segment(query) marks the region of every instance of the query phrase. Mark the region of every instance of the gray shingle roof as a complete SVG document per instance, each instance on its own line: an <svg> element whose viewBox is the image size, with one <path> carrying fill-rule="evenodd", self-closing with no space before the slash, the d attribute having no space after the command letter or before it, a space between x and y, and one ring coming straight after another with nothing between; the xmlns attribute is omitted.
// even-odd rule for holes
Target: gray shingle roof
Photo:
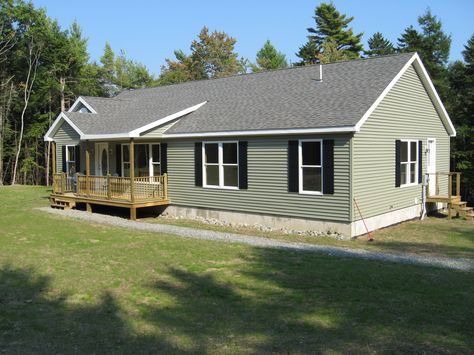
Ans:
<svg viewBox="0 0 474 355"><path fill-rule="evenodd" d="M164 117L198 104L204 101L209 101L196 111L182 118L165 133L188 133L299 128L319 128L349 126L354 126L413 55L413 53L397 55L334 63L323 65L323 81L319 82L319 66L309 66L208 80L190 82L153 88L126 91L111 99L101 98L85 97L86 101L96 110L98 114L67 113L68 117L86 134L126 133Z"/></svg>

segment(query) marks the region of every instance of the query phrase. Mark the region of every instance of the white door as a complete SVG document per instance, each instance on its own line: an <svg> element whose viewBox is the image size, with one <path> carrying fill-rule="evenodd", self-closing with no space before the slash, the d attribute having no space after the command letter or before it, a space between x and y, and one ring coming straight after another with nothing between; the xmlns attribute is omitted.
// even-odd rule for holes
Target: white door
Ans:
<svg viewBox="0 0 474 355"><path fill-rule="evenodd" d="M109 166L108 147L108 143L96 143L95 152L95 175L98 176L106 176L109 172Z"/></svg>
<svg viewBox="0 0 474 355"><path fill-rule="evenodd" d="M435 188L436 190L436 178L434 174L435 172L436 174L436 140L431 138L427 140L427 173L430 173L429 178L429 195L435 195L436 193Z"/></svg>

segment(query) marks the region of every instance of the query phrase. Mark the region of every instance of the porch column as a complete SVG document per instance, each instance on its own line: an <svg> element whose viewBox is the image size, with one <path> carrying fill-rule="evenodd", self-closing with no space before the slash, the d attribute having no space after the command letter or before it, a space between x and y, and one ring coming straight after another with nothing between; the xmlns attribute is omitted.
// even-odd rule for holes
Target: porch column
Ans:
<svg viewBox="0 0 474 355"><path fill-rule="evenodd" d="M85 142L86 146L86 179L85 183L86 183L85 189L86 195L89 195L90 188L89 184L90 168L90 153L88 141ZM89 207L88 205L88 209L89 211Z"/></svg>
<svg viewBox="0 0 474 355"><path fill-rule="evenodd" d="M135 163L134 160L134 141L132 137L130 140L130 147L129 151L130 157L130 179L131 183L130 188L130 192L131 202L133 203L135 199L134 192L134 177L135 179L134 170Z"/></svg>
<svg viewBox="0 0 474 355"><path fill-rule="evenodd" d="M51 148L52 162L52 166L53 182L54 180L54 175L55 175L57 171L56 160L56 144L53 140L51 143Z"/></svg>

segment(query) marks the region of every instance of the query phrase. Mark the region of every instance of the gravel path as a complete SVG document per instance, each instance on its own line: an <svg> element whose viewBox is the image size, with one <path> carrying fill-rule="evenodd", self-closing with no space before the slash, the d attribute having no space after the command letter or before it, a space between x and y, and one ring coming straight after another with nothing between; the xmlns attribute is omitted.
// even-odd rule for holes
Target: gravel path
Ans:
<svg viewBox="0 0 474 355"><path fill-rule="evenodd" d="M474 260L468 259L439 257L431 256L429 257L410 254L402 254L388 253L339 247L287 242L267 238L197 229L161 224L144 223L129 220L117 217L74 210L65 210L55 209L48 207L42 207L37 209L51 214L102 224L150 232L171 234L187 238L191 238L205 240L211 240L234 243L242 243L257 247L291 250L291 251L314 252L332 256L357 258L361 259L383 261L405 264L410 264L460 270L474 272Z"/></svg>

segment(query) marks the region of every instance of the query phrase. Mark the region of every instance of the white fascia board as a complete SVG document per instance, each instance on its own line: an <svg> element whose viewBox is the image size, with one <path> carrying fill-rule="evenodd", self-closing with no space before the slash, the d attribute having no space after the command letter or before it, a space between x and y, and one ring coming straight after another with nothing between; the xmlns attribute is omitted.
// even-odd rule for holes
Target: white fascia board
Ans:
<svg viewBox="0 0 474 355"><path fill-rule="evenodd" d="M173 120L188 114L195 111L207 103L207 101L205 101L201 103L188 108L173 114L160 119L134 130L130 132L130 137L139 137L141 133L145 132Z"/></svg>
<svg viewBox="0 0 474 355"><path fill-rule="evenodd" d="M80 96L81 97L78 97L74 103L70 108L68 111L69 112L73 112L76 107L80 104L84 105L91 113L96 114L98 113L93 109L93 107L86 102L84 98Z"/></svg>
<svg viewBox="0 0 474 355"><path fill-rule="evenodd" d="M99 141L99 140L103 141L104 140L117 140L128 139L132 138L129 133L117 133L115 134L103 134L89 135L85 135L81 137L81 140L91 140L91 141L95 140Z"/></svg>
<svg viewBox="0 0 474 355"><path fill-rule="evenodd" d="M54 141L53 137L59 128L61 123L64 121L68 123L80 136L81 141L83 139L84 133L68 118L64 112L63 112L58 115L58 116L44 136L44 140L47 141Z"/></svg>
<svg viewBox="0 0 474 355"><path fill-rule="evenodd" d="M282 135L312 134L331 133L351 133L356 131L355 126L343 126L339 127L315 128L305 128L283 129L261 130L235 131L208 132L184 133L169 134L163 133L162 138L190 138L213 137L225 137L248 136Z"/></svg>
<svg viewBox="0 0 474 355"><path fill-rule="evenodd" d="M355 126L357 131L360 131L362 126L390 91L412 64L420 70L422 74L422 81L429 87L427 87L429 95L434 99L433 102L444 123L449 127L448 132L451 136L456 136L456 131L443 104L442 103L430 78L418 54L416 52L407 62L400 71L366 112Z"/></svg>

